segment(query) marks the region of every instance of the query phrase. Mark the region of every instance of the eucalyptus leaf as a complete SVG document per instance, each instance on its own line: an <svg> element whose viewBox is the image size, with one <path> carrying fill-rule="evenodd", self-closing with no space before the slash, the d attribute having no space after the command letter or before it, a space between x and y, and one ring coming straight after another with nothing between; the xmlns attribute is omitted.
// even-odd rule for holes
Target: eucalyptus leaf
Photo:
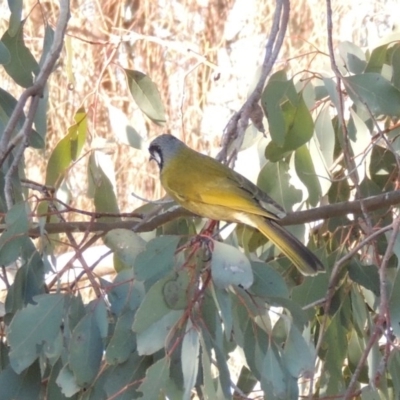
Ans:
<svg viewBox="0 0 400 400"><path fill-rule="evenodd" d="M241 286L248 289L253 283L253 274L250 262L246 256L238 249L224 243L213 241L213 249L211 263L211 270L213 282L217 287L222 289L227 288L231 285Z"/></svg>
<svg viewBox="0 0 400 400"><path fill-rule="evenodd" d="M382 114L399 117L400 115L400 91L381 75L377 73L366 73L343 78L343 82L351 99L357 104L366 104L374 115L378 116Z"/></svg>
<svg viewBox="0 0 400 400"><path fill-rule="evenodd" d="M104 349L100 331L94 313L89 313L82 318L73 331L70 343L69 359L69 366L75 376L77 384L81 387L86 387L91 383L92 383L98 373Z"/></svg>
<svg viewBox="0 0 400 400"><path fill-rule="evenodd" d="M25 21L18 24L18 27L14 33L12 26L3 34L1 41L6 47L12 59L4 65L4 68L11 78L19 85L25 88L33 85L33 77L39 73L39 66L37 62L30 51L26 46L24 42L24 35L23 30Z"/></svg>
<svg viewBox="0 0 400 400"><path fill-rule="evenodd" d="M155 363L147 369L145 378L141 384L138 390L144 394L140 399L147 400L153 400L159 398L160 394L162 393L169 378L169 361L168 357L164 357Z"/></svg>
<svg viewBox="0 0 400 400"><path fill-rule="evenodd" d="M45 343L52 344L58 336L63 315L63 310L65 298L62 294L46 294L35 297L37 304L35 305L30 304L25 308L17 312L7 330L7 339L11 349L9 356L11 365L15 372L20 373L32 364L38 357L42 347ZM46 329L42 328L46 325Z"/></svg>
<svg viewBox="0 0 400 400"><path fill-rule="evenodd" d="M163 125L166 121L165 112L159 91L153 81L146 75L141 72L133 70L125 69L125 72L127 77L129 89L133 98L143 113L147 115L152 121L158 125Z"/></svg>

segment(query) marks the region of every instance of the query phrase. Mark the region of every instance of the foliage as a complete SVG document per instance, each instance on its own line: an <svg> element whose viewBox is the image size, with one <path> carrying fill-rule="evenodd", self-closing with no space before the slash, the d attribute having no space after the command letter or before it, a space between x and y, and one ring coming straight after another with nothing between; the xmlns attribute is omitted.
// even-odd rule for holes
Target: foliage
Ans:
<svg viewBox="0 0 400 400"><path fill-rule="evenodd" d="M397 185L399 172L398 142L400 107L400 36L392 37L369 52L347 41L339 44L340 59L332 60L334 72L304 72L300 79L284 70L274 72L263 87L259 98L268 129L268 140L259 131L250 141L229 141L226 150L238 143L253 150L260 147L258 185L291 212L282 222L298 225L288 228L319 256L326 268L326 273L304 278L256 231L240 226L211 238L197 235L204 222L175 208L170 204L144 206L127 216L120 213L114 180L100 151L83 152L88 142L88 111L79 106L64 137L51 150L45 176L40 183L28 182L24 175L26 146L42 152L46 141L46 103L52 91L45 86L59 55L55 50L57 38L64 40L62 22L54 30L46 25L41 60L37 63L24 40L23 1L12 3L9 27L0 40L0 63L11 79L26 90L18 99L0 87L0 205L4 224L0 239L0 260L6 285L0 347L0 399L60 398L85 399L190 399L194 390L201 399L249 398L292 399L311 393L314 398L400 398L400 355L396 340L400 334L399 218ZM137 107L155 124L162 125L167 119L161 93L150 77L151 73L124 68L127 86ZM72 209L68 204L74 194L64 183L78 159L87 156L88 193L96 212ZM83 269L69 281L62 280L75 261L55 273L49 262L62 232ZM113 274L109 277L98 276L95 263L88 265L83 253L100 238L113 254ZM123 120L125 143L146 150L139 132ZM88 223L69 223L63 215L78 211L92 218ZM89 296L80 284L84 279L93 291ZM23 111L28 97L32 99L25 116ZM231 359L239 372L233 374ZM251 137L251 125L244 136Z"/></svg>

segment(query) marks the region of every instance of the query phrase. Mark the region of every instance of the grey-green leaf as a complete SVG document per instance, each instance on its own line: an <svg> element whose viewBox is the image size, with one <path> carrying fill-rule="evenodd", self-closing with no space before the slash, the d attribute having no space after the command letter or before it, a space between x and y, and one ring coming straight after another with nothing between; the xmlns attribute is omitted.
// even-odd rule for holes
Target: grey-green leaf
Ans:
<svg viewBox="0 0 400 400"><path fill-rule="evenodd" d="M43 345L47 344L53 344L59 334L63 312L65 295L57 294L50 295L45 294L34 297L38 304L30 304L25 308L16 313L7 331L7 337L11 350L9 354L11 364L15 372L20 373L34 362L37 358Z"/></svg>
<svg viewBox="0 0 400 400"><path fill-rule="evenodd" d="M148 76L139 71L124 69L127 77L129 89L136 103L144 114L145 114L155 123L163 126L166 121L165 112L161 97L156 85L154 83Z"/></svg>
<svg viewBox="0 0 400 400"><path fill-rule="evenodd" d="M253 273L249 259L238 249L224 243L214 241L213 244L214 247L212 255L211 265L212 279L216 286L220 288L227 288L231 285L241 286L248 289L253 283Z"/></svg>

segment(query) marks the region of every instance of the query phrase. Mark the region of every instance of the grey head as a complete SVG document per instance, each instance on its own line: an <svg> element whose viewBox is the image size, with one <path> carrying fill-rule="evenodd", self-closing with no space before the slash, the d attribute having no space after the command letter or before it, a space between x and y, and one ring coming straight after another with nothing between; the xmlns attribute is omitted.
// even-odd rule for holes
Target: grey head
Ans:
<svg viewBox="0 0 400 400"><path fill-rule="evenodd" d="M166 161L167 162L170 161L182 147L187 147L184 143L175 137L169 134L162 134L154 139L150 144L149 148L150 156L150 160L155 160L161 171Z"/></svg>

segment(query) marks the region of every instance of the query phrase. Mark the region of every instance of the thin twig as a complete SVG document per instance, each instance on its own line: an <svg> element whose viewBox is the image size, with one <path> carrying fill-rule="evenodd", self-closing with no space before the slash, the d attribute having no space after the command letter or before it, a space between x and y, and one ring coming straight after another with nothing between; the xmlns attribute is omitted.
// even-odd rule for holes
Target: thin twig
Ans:
<svg viewBox="0 0 400 400"><path fill-rule="evenodd" d="M250 117L261 97L265 82L273 67L283 43L289 19L290 8L290 4L289 0L277 0L273 22L266 46L265 53L260 76L255 88L251 94L238 112L233 115L227 124L225 130L222 140L222 149L216 158L221 161L228 159L228 149L233 142L239 137L240 144L243 140L244 134L248 126Z"/></svg>

